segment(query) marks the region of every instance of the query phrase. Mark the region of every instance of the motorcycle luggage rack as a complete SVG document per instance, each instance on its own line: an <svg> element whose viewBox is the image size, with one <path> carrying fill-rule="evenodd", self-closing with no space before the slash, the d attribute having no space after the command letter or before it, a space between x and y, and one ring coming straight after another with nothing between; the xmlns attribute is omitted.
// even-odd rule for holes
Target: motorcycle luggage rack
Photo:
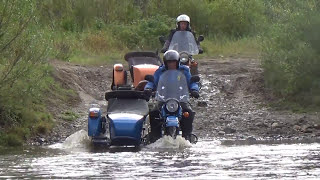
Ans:
<svg viewBox="0 0 320 180"><path fill-rule="evenodd" d="M131 90L132 89L131 85L123 85L121 86L120 86L116 89L119 90Z"/></svg>

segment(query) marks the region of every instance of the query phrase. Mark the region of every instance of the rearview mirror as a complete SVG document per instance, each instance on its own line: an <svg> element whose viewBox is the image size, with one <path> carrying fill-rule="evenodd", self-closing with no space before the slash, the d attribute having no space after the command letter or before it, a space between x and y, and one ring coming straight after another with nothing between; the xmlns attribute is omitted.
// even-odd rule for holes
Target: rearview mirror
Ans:
<svg viewBox="0 0 320 180"><path fill-rule="evenodd" d="M159 39L159 40L163 46L164 42L165 44L165 37L164 36L160 36Z"/></svg>
<svg viewBox="0 0 320 180"><path fill-rule="evenodd" d="M199 43L200 42L204 40L204 36L202 35L201 34L198 38Z"/></svg>
<svg viewBox="0 0 320 180"><path fill-rule="evenodd" d="M150 82L154 82L154 76L152 75L146 75L145 77L145 81L146 80Z"/></svg>
<svg viewBox="0 0 320 180"><path fill-rule="evenodd" d="M193 82L199 82L200 81L200 77L198 75L194 75L192 76L190 81Z"/></svg>

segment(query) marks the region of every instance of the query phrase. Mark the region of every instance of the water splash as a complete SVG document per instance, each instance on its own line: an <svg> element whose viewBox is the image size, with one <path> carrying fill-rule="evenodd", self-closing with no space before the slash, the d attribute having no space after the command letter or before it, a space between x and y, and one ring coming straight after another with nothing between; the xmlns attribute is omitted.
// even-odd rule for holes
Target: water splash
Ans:
<svg viewBox="0 0 320 180"><path fill-rule="evenodd" d="M80 130L66 138L65 142L63 143L63 147L66 148L70 148L83 147L83 145L87 145L90 141L87 131L83 130Z"/></svg>
<svg viewBox="0 0 320 180"><path fill-rule="evenodd" d="M181 149L189 147L193 146L192 145L189 141L185 140L183 137L179 136L176 137L176 139L174 139L170 136L165 136L159 139L155 142L147 146L147 148L156 149L160 148L161 149Z"/></svg>
<svg viewBox="0 0 320 180"><path fill-rule="evenodd" d="M90 142L90 141L87 131L83 130L79 130L81 131L78 131L66 138L66 140L62 143L60 143L49 146L50 148L63 149L69 149L80 148L84 148L88 146Z"/></svg>

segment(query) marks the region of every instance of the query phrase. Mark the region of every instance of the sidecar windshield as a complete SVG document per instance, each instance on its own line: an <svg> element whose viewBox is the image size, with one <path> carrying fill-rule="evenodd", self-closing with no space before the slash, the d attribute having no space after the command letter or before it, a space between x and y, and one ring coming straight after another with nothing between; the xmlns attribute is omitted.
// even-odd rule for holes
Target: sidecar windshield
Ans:
<svg viewBox="0 0 320 180"><path fill-rule="evenodd" d="M189 92L186 78L184 74L181 71L177 70L166 70L160 77L157 87L156 97L155 97L157 101L164 102L168 99L171 98L177 99L180 102L188 102L189 98Z"/></svg>
<svg viewBox="0 0 320 180"><path fill-rule="evenodd" d="M185 51L183 52L187 52L192 55L195 55L199 53L199 50L193 34L189 31L176 31L173 36L169 46L169 50L175 50L179 52L179 53Z"/></svg>

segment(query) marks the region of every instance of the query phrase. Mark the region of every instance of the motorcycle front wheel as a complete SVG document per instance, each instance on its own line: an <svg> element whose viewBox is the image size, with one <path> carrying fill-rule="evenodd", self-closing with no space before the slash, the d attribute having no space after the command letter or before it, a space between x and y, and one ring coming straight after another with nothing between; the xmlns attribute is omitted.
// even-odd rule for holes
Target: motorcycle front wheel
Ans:
<svg viewBox="0 0 320 180"><path fill-rule="evenodd" d="M165 135L171 136L171 137L175 139L177 134L177 128L172 126L173 127L166 127L165 131Z"/></svg>

